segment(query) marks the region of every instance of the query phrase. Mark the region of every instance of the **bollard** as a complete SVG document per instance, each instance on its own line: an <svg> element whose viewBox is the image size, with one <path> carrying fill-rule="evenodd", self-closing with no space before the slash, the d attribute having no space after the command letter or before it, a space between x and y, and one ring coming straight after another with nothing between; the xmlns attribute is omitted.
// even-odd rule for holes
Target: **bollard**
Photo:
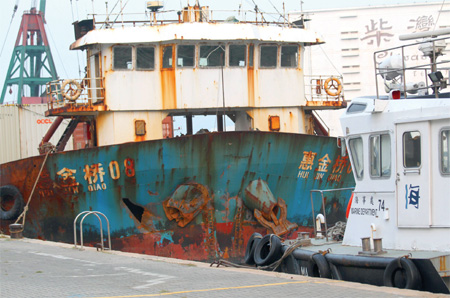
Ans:
<svg viewBox="0 0 450 298"><path fill-rule="evenodd" d="M9 227L10 231L10 235L11 239L22 239L23 237L22 233L23 231L23 225L21 224L10 224Z"/></svg>
<svg viewBox="0 0 450 298"><path fill-rule="evenodd" d="M362 242L362 251L365 252L369 252L371 251L370 238L371 237L363 237L365 238L361 238Z"/></svg>

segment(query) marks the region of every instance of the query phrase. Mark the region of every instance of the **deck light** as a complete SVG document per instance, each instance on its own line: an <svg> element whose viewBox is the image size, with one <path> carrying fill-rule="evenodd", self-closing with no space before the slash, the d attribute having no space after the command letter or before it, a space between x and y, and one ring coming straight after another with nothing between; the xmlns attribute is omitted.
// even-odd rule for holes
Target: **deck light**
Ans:
<svg viewBox="0 0 450 298"><path fill-rule="evenodd" d="M434 83L440 82L443 78L443 76L441 72L439 71L435 71L437 72L432 72L429 74L428 75L431 81Z"/></svg>

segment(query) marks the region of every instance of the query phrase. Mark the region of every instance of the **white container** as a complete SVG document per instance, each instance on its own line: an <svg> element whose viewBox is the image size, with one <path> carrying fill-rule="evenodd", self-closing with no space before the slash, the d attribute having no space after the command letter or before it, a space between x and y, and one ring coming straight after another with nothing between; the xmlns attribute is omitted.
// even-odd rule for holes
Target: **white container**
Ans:
<svg viewBox="0 0 450 298"><path fill-rule="evenodd" d="M31 104L29 105L4 105L0 106L0 163L4 163L33 156L39 155L38 147L43 137L47 132L56 117L45 117L45 112L47 109L47 104ZM70 120L64 120L49 141L55 146L62 135ZM65 150L73 150L72 136L66 146Z"/></svg>

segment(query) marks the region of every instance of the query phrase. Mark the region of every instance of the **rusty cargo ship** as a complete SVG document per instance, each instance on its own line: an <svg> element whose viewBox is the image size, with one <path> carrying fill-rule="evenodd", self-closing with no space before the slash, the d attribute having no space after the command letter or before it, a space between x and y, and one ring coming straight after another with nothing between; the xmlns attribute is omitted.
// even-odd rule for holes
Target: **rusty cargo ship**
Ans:
<svg viewBox="0 0 450 298"><path fill-rule="evenodd" d="M212 20L210 8L197 5L185 7L173 21L162 21L159 3L149 1L150 18L142 21L101 22L91 19L74 23L76 40L69 48L86 52L87 65L85 78L58 80L47 83L48 116L58 117L49 132L49 136L62 119L69 119L70 123L59 142L53 146L45 137L40 145L42 155L6 163L0 166L1 226L3 233L15 222L23 222L23 236L54 241L73 242L79 226L73 222L79 214L97 211L108 218L112 249L193 260L211 260L222 258L242 262L247 241L254 232L276 234L287 239L297 238L299 232L312 232L315 220L312 214L317 214L323 201L313 190L327 190L325 214L329 225L345 218L345 211L354 182L348 157L342 156L335 137L329 137L316 112L321 109L336 109L345 107L341 78L329 76L305 77L303 70L304 48L322 43L318 35L304 28L303 20L295 25L287 21L267 23L259 12L252 21L229 19L225 21ZM105 238L94 215L83 222L84 244L93 245ZM87 133L86 148L64 152L65 145L78 123L84 123ZM216 118L217 132L203 131L196 120L206 115ZM174 136L172 124L175 116L186 120L186 135ZM233 123L233 131L229 131L224 119Z"/></svg>

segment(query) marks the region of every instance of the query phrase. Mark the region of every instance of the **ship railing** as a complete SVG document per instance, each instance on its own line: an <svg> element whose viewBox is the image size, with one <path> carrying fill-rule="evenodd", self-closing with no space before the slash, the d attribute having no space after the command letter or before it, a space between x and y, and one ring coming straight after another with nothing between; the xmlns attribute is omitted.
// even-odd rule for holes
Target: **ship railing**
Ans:
<svg viewBox="0 0 450 298"><path fill-rule="evenodd" d="M89 106L103 104L105 97L105 90L103 86L103 78L84 78L82 79L76 79L64 80L60 79L49 82L46 85L46 92L48 108L52 109L67 105L76 106Z"/></svg>
<svg viewBox="0 0 450 298"><path fill-rule="evenodd" d="M305 88L306 106L319 109L324 108L330 108L334 107L338 108L345 107L344 92L344 88L343 77L339 75L305 75Z"/></svg>
<svg viewBox="0 0 450 298"><path fill-rule="evenodd" d="M174 10L147 11L144 13L120 13L98 14L89 14L88 16L92 18L97 28L108 28L130 26L145 26L162 25L174 23L206 22L211 23L231 23L235 22L255 24L271 26L294 27L304 27L296 21L301 19L301 12L278 12L274 13L257 10L210 10L209 7L197 7L189 6L180 11ZM172 17L178 15L178 18Z"/></svg>
<svg viewBox="0 0 450 298"><path fill-rule="evenodd" d="M328 241L328 226L326 214L326 210L325 206L326 204L325 200L324 193L335 192L347 191L352 190L352 191L356 188L352 187L348 187L346 188L341 188L331 189L319 190L313 189L315 190L310 190L311 203L312 209L312 214L314 230L314 235L318 236L317 235L318 231L317 230L316 223L315 225L316 220L313 195L314 193L318 193L321 195L322 213L322 214L324 218L324 223L326 239L327 243Z"/></svg>
<svg viewBox="0 0 450 298"><path fill-rule="evenodd" d="M380 93L385 94L393 90L399 90L404 98L411 96L420 96L433 95L438 99L440 90L447 88L450 83L449 79L450 75L450 60L445 58L450 54L449 41L449 37L445 38L429 38L422 41L374 52L375 78L377 98L380 98Z"/></svg>
<svg viewBox="0 0 450 298"><path fill-rule="evenodd" d="M98 216L100 215L104 218L107 224L108 240L108 245L109 245L108 249L111 250L111 249L110 227L108 218L102 213L98 211L84 211L80 213L76 216L76 217L73 224L74 228L74 245L76 249L77 247L77 230L76 225L77 221L80 216L83 216L81 220L79 225L80 233L80 250L83 250L83 223L86 217L92 214L96 216L99 221L100 231L100 236L101 240L100 245L101 250L104 251L105 250L104 246L103 231L102 219Z"/></svg>

